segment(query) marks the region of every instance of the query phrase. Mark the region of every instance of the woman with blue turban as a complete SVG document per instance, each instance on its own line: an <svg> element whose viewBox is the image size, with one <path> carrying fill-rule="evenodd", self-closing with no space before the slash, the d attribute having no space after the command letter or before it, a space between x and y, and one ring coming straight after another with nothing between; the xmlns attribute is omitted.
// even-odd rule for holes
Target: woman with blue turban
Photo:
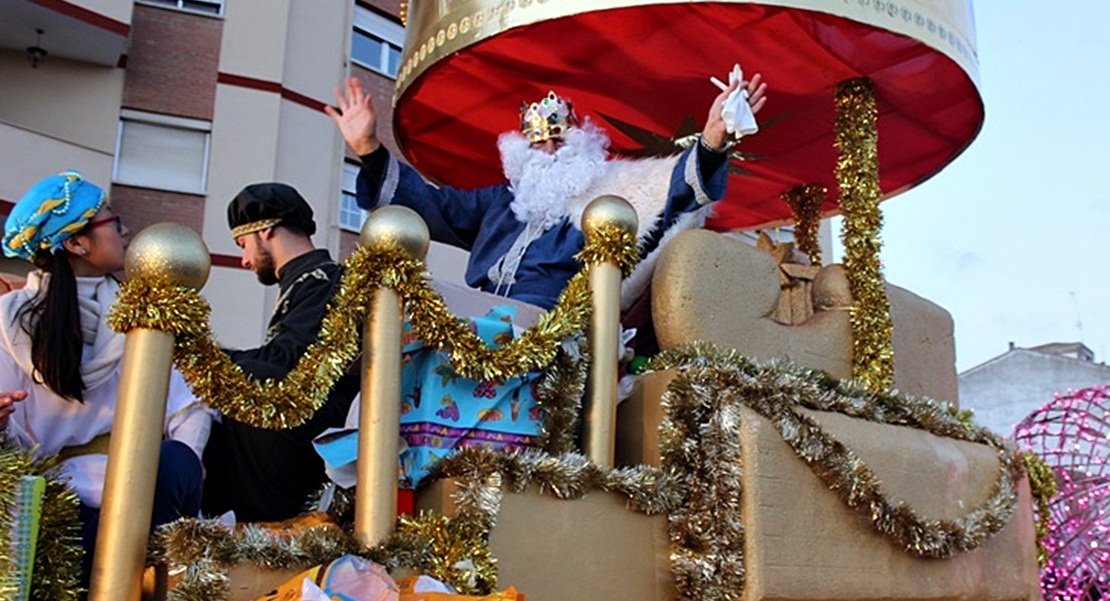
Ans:
<svg viewBox="0 0 1110 601"><path fill-rule="evenodd" d="M2 247L5 256L29 260L37 269L29 273L25 287L0 296L0 436L21 447L33 450L36 457L59 455L63 471L81 501L86 580L92 563L125 337L109 328L105 319L120 287L112 273L122 271L128 232L109 205L105 193L73 170L41 180L16 203L5 223ZM153 514L154 526L199 512L202 488L201 456L211 425L211 412L197 400L177 371L171 377Z"/></svg>

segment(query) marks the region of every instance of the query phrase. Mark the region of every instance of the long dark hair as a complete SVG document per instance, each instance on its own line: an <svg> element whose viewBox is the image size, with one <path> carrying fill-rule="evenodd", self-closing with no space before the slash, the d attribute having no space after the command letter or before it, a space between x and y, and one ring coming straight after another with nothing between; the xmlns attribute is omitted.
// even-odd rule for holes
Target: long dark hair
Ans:
<svg viewBox="0 0 1110 601"><path fill-rule="evenodd" d="M45 285L32 300L19 308L16 313L16 318L25 332L32 338L32 361L35 371L35 381L45 385L60 396L82 402L85 385L81 376L80 369L84 342L81 330L76 277L65 249L59 249L52 253L48 250L40 250L31 262L50 277Z"/></svg>

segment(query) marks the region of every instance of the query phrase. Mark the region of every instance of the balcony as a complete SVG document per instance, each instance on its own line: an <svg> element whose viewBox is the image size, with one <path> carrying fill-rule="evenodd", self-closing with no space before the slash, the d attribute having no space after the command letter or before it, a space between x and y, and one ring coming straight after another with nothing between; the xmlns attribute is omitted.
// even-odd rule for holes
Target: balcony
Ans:
<svg viewBox="0 0 1110 601"><path fill-rule="evenodd" d="M125 0L0 0L0 12L5 18L0 19L0 48L27 53L30 61L32 57L31 48L40 48L46 53L39 57L46 62L56 57L112 67L117 66L125 52L131 24L132 1Z"/></svg>

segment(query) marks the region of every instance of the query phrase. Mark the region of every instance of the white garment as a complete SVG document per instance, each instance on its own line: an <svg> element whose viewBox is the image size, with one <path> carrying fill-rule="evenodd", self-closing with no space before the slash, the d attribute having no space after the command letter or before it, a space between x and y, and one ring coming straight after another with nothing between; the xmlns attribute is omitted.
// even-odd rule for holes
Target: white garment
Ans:
<svg viewBox="0 0 1110 601"><path fill-rule="evenodd" d="M85 390L83 404L63 398L44 385L36 383L28 370L29 359L20 352L26 343L20 335L22 329L15 321L16 291L0 297L0 391L26 390L29 394L24 401L16 403L7 431L7 437L21 447L34 449L35 458L57 454L62 448L86 444L98 436L111 431L120 373L120 355L110 360L115 348L122 350L124 335L113 332L104 324L105 313L101 311L93 342L86 340L82 355L82 377L85 378L86 366L92 366L90 381L98 381ZM184 443L201 456L209 435L212 412L195 397L180 374L175 369L170 376L164 436ZM92 507L100 507L107 460L107 455L85 455L71 458L62 463L62 469L83 503ZM88 317L96 317L94 306L106 308L113 302L117 287L111 278L93 278L112 282L81 282L79 289L83 329L92 334ZM94 298L95 291L111 293L111 298Z"/></svg>
<svg viewBox="0 0 1110 601"><path fill-rule="evenodd" d="M123 353L124 337L113 331L108 325L105 318L111 305L115 301L119 288L118 282L109 277L77 277L76 281L82 336L86 345L91 347L92 353L84 353L80 373L86 387L92 389L104 383L117 369ZM49 283L49 275L39 271L29 273L24 287L0 296L0 320L0 347L7 352L25 373L33 373L30 337L15 317L20 307L33 301Z"/></svg>

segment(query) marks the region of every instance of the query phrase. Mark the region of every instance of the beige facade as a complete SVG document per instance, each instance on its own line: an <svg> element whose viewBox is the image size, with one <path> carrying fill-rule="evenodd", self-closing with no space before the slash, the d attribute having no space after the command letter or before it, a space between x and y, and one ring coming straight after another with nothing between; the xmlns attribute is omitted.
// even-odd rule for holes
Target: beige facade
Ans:
<svg viewBox="0 0 1110 601"><path fill-rule="evenodd" d="M27 188L46 175L68 168L78 169L90 180L111 190L114 206L132 230L170 219L199 230L213 255L213 270L203 293L212 305L212 326L223 346L248 347L261 341L277 289L263 287L239 263L239 250L227 233L226 204L246 183L280 181L294 185L313 206L319 228L313 241L341 259L356 246L359 215L348 205L345 219L340 219L346 161L349 173L358 167L322 107L334 101L333 91L349 74L359 77L375 97L382 138L393 151L391 47L399 54L401 26L397 1L327 2L309 0L59 0L46 5L32 0L0 0L0 212L6 213ZM461 252L440 248L429 258L433 268L457 283L466 257ZM353 24L360 28L361 40L371 40L371 58L352 56ZM33 68L27 48L38 45L47 53ZM28 265L4 259L2 269L22 273ZM198 171L177 177L182 166Z"/></svg>

